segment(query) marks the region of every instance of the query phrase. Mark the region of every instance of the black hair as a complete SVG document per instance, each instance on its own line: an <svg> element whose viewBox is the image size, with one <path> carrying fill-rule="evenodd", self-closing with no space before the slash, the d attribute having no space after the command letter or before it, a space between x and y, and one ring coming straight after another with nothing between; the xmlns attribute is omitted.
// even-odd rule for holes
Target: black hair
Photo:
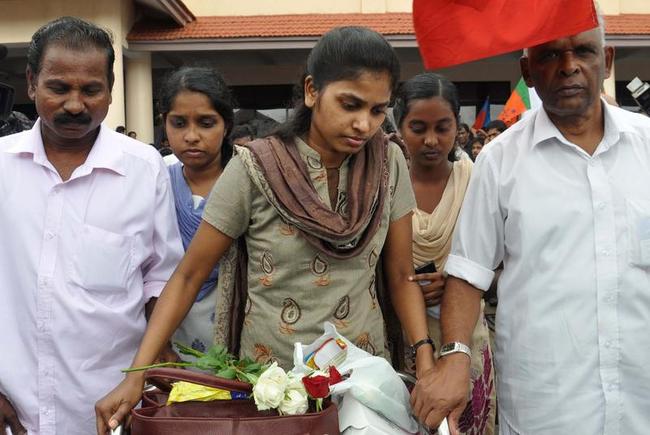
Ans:
<svg viewBox="0 0 650 435"><path fill-rule="evenodd" d="M415 100L422 100L437 97L443 98L449 105L457 123L459 122L460 110L460 106L458 94L456 87L451 81L441 75L430 72L426 72L417 75L403 83L400 87L397 93L393 109L393 114L398 129L401 129L404 120L409 112L411 102ZM448 155L448 160L453 161L457 160L456 153L456 146L454 146Z"/></svg>
<svg viewBox="0 0 650 435"><path fill-rule="evenodd" d="M393 121L392 120L390 115L387 115L384 120L381 126L381 129L387 134L397 133L397 130Z"/></svg>
<svg viewBox="0 0 650 435"><path fill-rule="evenodd" d="M310 130L312 110L304 104L304 85L306 77L311 76L316 90L321 91L330 83L343 80L355 80L365 72L386 72L390 75L391 91L394 91L399 80L399 60L394 50L382 35L366 27L353 26L335 28L324 34L315 45L308 56L305 72L295 89L294 106L294 113L291 119L277 129L274 133L284 139L303 134Z"/></svg>
<svg viewBox="0 0 650 435"><path fill-rule="evenodd" d="M162 147L158 150L161 156L165 157L165 156L173 154L173 150L169 147Z"/></svg>
<svg viewBox="0 0 650 435"><path fill-rule="evenodd" d="M468 143L470 146L477 142L481 144L482 146L485 144L485 140L483 137L479 136L476 136L474 137L468 141Z"/></svg>
<svg viewBox="0 0 650 435"><path fill-rule="evenodd" d="M174 71L167 77L162 86L159 97L159 110L165 120L173 104L175 98L181 91L188 91L200 93L208 97L213 107L223 119L225 124L225 133L221 150L221 163L224 168L232 156L233 149L229 134L233 126L235 101L223 77L217 70L206 67L183 67Z"/></svg>
<svg viewBox="0 0 650 435"><path fill-rule="evenodd" d="M507 126L504 121L497 119L498 120L493 120L488 123L484 128L484 131L488 131L491 129L497 129L500 133L504 132L507 128Z"/></svg>
<svg viewBox="0 0 650 435"><path fill-rule="evenodd" d="M247 124L241 124L233 127L232 131L230 134L230 140L233 141L236 139L248 136L252 139L256 137L251 126Z"/></svg>
<svg viewBox="0 0 650 435"><path fill-rule="evenodd" d="M458 126L459 129L462 129L469 133L471 135L472 133L470 128L468 124L464 123L459 123Z"/></svg>
<svg viewBox="0 0 650 435"><path fill-rule="evenodd" d="M75 17L65 16L49 22L37 30L33 35L27 53L27 63L28 67L34 75L38 75L41 69L42 58L45 51L50 44L57 44L72 50L85 50L92 48L105 51L107 59L107 76L109 89L113 89L114 77L113 68L115 57L112 34L108 30L101 28L94 24Z"/></svg>

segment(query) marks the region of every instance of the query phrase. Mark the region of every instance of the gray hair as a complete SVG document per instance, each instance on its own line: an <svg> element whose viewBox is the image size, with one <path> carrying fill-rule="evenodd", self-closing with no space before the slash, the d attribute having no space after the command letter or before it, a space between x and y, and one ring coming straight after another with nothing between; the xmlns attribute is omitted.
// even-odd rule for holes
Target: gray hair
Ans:
<svg viewBox="0 0 650 435"><path fill-rule="evenodd" d="M606 42L605 37L605 21L604 16L600 7L596 1L595 6L597 17L598 26L597 28L599 32L600 40L602 46L605 46ZM528 56L528 52L529 48L523 48L523 56Z"/></svg>

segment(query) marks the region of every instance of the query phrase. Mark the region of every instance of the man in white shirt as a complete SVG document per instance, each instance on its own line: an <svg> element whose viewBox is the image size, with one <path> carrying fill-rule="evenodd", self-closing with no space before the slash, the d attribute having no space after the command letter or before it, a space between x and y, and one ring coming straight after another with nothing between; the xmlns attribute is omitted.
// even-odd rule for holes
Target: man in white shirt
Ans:
<svg viewBox="0 0 650 435"><path fill-rule="evenodd" d="M0 433L8 426L13 433L87 435L95 432L94 403L123 378L120 368L129 367L145 330L145 302L158 296L182 255L168 174L156 149L115 132L101 124L111 101L114 54L109 33L81 20L67 17L48 23L34 34L28 53L27 79L29 96L35 103L40 118L32 130L0 139L0 222L3 237L0 246L0 350Z"/></svg>
<svg viewBox="0 0 650 435"><path fill-rule="evenodd" d="M650 119L606 104L600 98L600 89L612 66L613 48L604 46L603 27L530 48L520 62L527 85L535 87L544 107L510 128L487 146L478 158L454 235L452 252L445 267L449 277L442 305L443 348L435 369L419 380L412 399L415 415L434 428L447 414L454 429L467 400L470 360L464 351L477 320L482 292L488 289L495 269L503 260L504 268L499 280L495 359L501 434L561 434L647 434L650 429L650 267Z"/></svg>

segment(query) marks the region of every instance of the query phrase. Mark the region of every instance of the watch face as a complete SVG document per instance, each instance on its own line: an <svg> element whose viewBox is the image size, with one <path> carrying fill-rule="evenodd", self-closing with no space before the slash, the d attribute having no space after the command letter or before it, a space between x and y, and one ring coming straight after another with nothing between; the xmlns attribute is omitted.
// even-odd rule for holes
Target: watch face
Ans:
<svg viewBox="0 0 650 435"><path fill-rule="evenodd" d="M455 349L455 343L448 343L441 347L440 351L443 352L451 351Z"/></svg>

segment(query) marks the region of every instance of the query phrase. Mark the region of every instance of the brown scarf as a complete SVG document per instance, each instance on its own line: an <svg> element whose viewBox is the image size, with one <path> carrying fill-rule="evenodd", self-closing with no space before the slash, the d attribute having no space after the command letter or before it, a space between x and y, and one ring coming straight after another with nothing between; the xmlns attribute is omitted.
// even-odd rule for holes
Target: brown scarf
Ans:
<svg viewBox="0 0 650 435"><path fill-rule="evenodd" d="M364 249L376 233L380 225L388 181L387 141L381 131L370 139L360 152L351 157L347 188L348 198L348 214L344 216L329 208L321 199L313 186L306 166L294 141L283 143L276 137L269 137L248 143L240 155L250 177L284 220L288 223L294 225L311 245L333 258L344 259L356 256Z"/></svg>

